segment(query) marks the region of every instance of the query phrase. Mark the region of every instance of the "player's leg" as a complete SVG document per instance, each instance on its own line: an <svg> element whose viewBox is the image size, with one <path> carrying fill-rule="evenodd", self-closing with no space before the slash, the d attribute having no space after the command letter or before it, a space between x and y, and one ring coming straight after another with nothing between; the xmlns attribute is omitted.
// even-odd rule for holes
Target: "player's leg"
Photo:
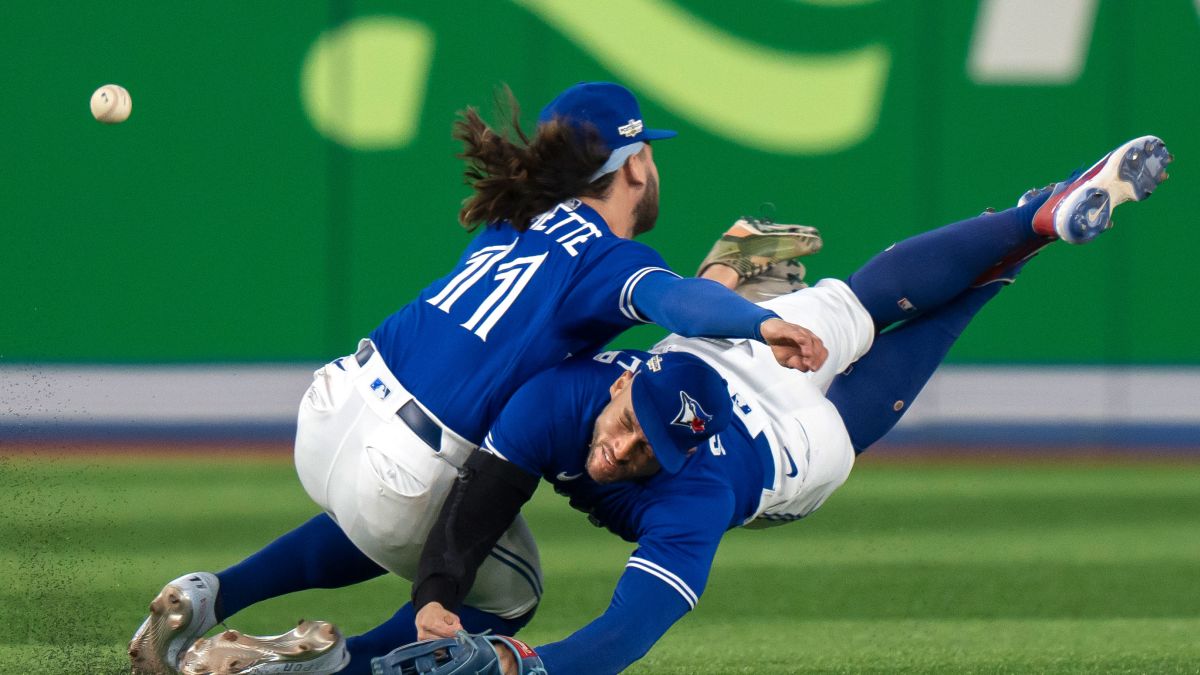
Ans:
<svg viewBox="0 0 1200 675"><path fill-rule="evenodd" d="M1086 243L1111 226L1111 210L1121 202L1145 200L1166 176L1165 166L1173 159L1160 139L1147 135L1122 144L1082 174L1069 179L1052 190L1028 197L1016 208L951 224L897 243L869 261L847 280L880 329L940 306L1001 267L1033 254L1042 246L1059 238L1073 244Z"/></svg>
<svg viewBox="0 0 1200 675"><path fill-rule="evenodd" d="M212 591L203 601L216 611L197 615L184 648L214 625L250 605L266 599L309 588L336 588L372 579L387 572L359 550L328 515L318 515L240 563L216 575L208 584ZM535 542L524 520L519 518L502 537L482 568L468 600L480 606L461 606L459 615L465 629L473 633L489 631L512 636L531 620L541 593L541 574ZM308 622L290 633L264 638L232 632L207 640L179 657L188 662L240 659L244 663L279 659L312 666L317 658L340 664L340 639L328 638L322 641L319 631L328 624ZM416 640L415 613L408 603L387 621L367 633L345 640L351 663L340 673L370 673L370 660ZM138 672L157 672L147 662ZM295 652L295 645L305 645L306 652ZM162 662L175 663L177 658L169 655ZM146 649L147 658L155 651Z"/></svg>
<svg viewBox="0 0 1200 675"><path fill-rule="evenodd" d="M241 562L215 575L200 572L188 574L168 583L151 604L150 614L132 639L129 649L134 672L164 672L164 664L174 665L189 645L216 625L244 608L267 599L310 588L335 588L355 584L381 575L387 572L359 551L327 515L321 514L281 537Z"/></svg>
<svg viewBox="0 0 1200 675"><path fill-rule="evenodd" d="M263 599L306 588L339 586L366 580L384 573L383 569L361 552L329 517L323 515L312 519L239 564L221 573L221 618ZM490 630L498 634L513 635L531 620L542 592L542 577L536 543L524 519L519 516L502 536L477 574L476 582L459 613L464 628L474 633ZM415 617L411 604L407 604L387 621L364 634L346 639L351 662L342 673L370 673L370 660L416 640ZM242 636L243 641L249 640L250 651L266 653L275 649L288 638L258 638ZM398 568L396 572L411 579L408 568Z"/></svg>
<svg viewBox="0 0 1200 675"><path fill-rule="evenodd" d="M172 672L185 649L222 619L257 601L305 588L342 586L378 576L384 569L395 571L415 558L437 511L428 508L436 493L444 495L455 474L453 467L435 457L435 453L369 389L371 381L384 378L391 392L404 392L376 354L360 365L356 355L334 361L318 371L300 406L296 444L297 471L304 487L321 508L334 517L318 516L217 577L203 572L183 576L167 585L151 605L151 614L133 637L129 650L134 673Z"/></svg>
<svg viewBox="0 0 1200 675"><path fill-rule="evenodd" d="M991 283L968 291L942 306L876 337L870 351L846 371L835 378L826 395L842 417L856 454L861 453L891 430L906 412L972 318L1004 285L999 283Z"/></svg>
<svg viewBox="0 0 1200 675"><path fill-rule="evenodd" d="M1053 240L1034 232L1032 225L1033 217L1049 196L1049 191L1037 195L1020 206L1000 212L990 213L944 226L898 242L871 259L847 279L847 283L871 315L877 329L881 330L899 321L919 316L952 300L1014 251L1029 250L1034 251Z"/></svg>
<svg viewBox="0 0 1200 675"><path fill-rule="evenodd" d="M313 588L340 588L373 579L388 572L358 549L327 514L321 514L285 534L239 563L217 574L219 585L216 608L216 618L220 622L249 606L270 598Z"/></svg>
<svg viewBox="0 0 1200 675"><path fill-rule="evenodd" d="M975 314L1019 273L1026 260L1044 244L1059 238L1075 244L1087 242L1111 226L1111 209L1124 201L1145 199L1167 175L1164 169L1172 158L1159 139L1149 136L1128 141L1081 174L1040 194L1026 195L1018 208L953 224L900 243L869 262L849 282L880 328L904 318L907 309L925 310L924 314L878 336L869 352L846 373L836 378L826 394L842 416L856 451L860 453L888 432L901 418ZM1010 246L1005 254L988 265L988 246ZM939 259L954 254L965 256L966 262ZM915 266L909 273L901 269L901 262Z"/></svg>

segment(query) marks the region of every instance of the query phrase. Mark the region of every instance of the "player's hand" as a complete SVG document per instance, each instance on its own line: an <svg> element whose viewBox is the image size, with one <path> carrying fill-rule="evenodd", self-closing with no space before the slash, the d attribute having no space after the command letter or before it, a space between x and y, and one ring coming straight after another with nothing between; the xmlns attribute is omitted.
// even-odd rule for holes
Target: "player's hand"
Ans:
<svg viewBox="0 0 1200 675"><path fill-rule="evenodd" d="M446 609L439 602L432 602L422 607L415 619L418 640L454 637L456 631L464 630L458 616Z"/></svg>
<svg viewBox="0 0 1200 675"><path fill-rule="evenodd" d="M502 675L521 675L521 668L512 652L506 648L498 647L493 643L493 648L498 658Z"/></svg>
<svg viewBox="0 0 1200 675"><path fill-rule="evenodd" d="M820 338L806 328L772 317L761 324L760 329L764 342L770 346L778 364L804 372L817 370L825 363L828 353Z"/></svg>

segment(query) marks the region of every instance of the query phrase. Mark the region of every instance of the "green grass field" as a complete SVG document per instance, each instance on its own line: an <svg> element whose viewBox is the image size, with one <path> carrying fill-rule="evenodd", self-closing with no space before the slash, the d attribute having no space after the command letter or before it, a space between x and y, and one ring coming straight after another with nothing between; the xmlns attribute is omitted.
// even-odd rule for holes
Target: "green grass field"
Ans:
<svg viewBox="0 0 1200 675"><path fill-rule="evenodd" d="M806 521L764 531L735 531L727 537L700 605L629 672L675 674L782 673L1200 673L1200 463L951 463L872 461L868 456L829 503ZM285 458L59 456L47 453L0 457L0 673L124 673L124 646L162 583L185 571L222 569L314 512ZM543 606L523 636L534 644L562 637L603 610L631 546L594 527L544 487L527 511L542 549L547 588ZM408 596L407 582L387 577L350 589L309 592L271 601L234 616L229 625L248 632L280 633L301 617L332 620L350 634L367 629L391 614Z"/></svg>

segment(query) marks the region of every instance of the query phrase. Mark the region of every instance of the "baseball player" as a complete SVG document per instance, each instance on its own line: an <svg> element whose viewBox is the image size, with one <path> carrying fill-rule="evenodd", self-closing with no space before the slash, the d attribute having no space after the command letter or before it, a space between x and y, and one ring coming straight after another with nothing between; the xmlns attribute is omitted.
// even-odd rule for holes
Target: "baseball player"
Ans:
<svg viewBox="0 0 1200 675"><path fill-rule="evenodd" d="M519 128L514 99L512 132L489 128L470 108L454 126L474 192L465 202L458 219L469 230L480 230L453 269L380 324L354 353L320 368L300 405L294 457L301 484L324 512L238 566L218 574L192 573L170 582L156 598L128 648L134 673L175 673L184 650L219 621L254 602L300 588L348 585L389 572L412 579L422 544L459 466L480 442L507 399L531 377L570 356L593 355L626 327L652 321L680 334L761 341L784 365L810 371L823 363L824 349L812 333L708 280L680 277L650 248L631 239L654 226L658 210L658 175L650 142L673 137L675 132L646 128L634 94L617 84L581 83L565 90L542 110L536 135L528 139ZM501 539L466 603L479 614L465 618L474 629L513 633L527 621L540 596L541 574L534 540L519 518ZM328 625L311 624L282 642L305 645L306 669L340 667L350 657L343 641L328 636ZM362 639L365 653L384 654L395 642L381 646Z"/></svg>
<svg viewBox="0 0 1200 675"><path fill-rule="evenodd" d="M745 340L696 340L671 335L651 352L619 351L566 362L523 385L494 422L482 448L468 459L428 539L413 592L420 638L450 637L405 647L376 662L376 673L399 675L421 658L436 666L419 672L448 674L467 661L476 673L617 673L645 654L672 624L697 605L723 532L732 528L776 525L809 516L846 480L856 457L897 423L972 317L1012 279L1033 254L1054 240L1084 244L1110 227L1111 208L1125 201L1145 199L1164 178L1171 157L1159 139L1149 136L1126 142L1080 176L1023 197L1016 208L955 223L892 245L843 282L830 279L762 305L813 330L828 348L828 360L813 373L780 369L765 348ZM513 639L467 635L455 611L471 587L474 571L542 478L597 524L636 544L605 613L565 639L533 649Z"/></svg>

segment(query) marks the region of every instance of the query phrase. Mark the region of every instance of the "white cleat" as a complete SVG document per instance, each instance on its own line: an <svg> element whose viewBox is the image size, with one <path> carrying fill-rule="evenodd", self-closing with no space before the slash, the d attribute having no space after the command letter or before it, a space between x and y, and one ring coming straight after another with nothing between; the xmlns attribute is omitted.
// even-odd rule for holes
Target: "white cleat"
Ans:
<svg viewBox="0 0 1200 675"><path fill-rule="evenodd" d="M217 624L215 609L218 587L218 581L214 574L199 572L180 577L168 583L150 604L148 616L131 640L128 651L133 675L177 675L179 661L184 651L194 642Z"/></svg>
<svg viewBox="0 0 1200 675"><path fill-rule="evenodd" d="M333 623L301 620L296 628L282 635L260 637L242 634L231 629L211 638L199 640L185 653L180 664L181 675L264 675L280 673L305 673L309 675L330 675L341 670L349 663L350 656L344 639Z"/></svg>
<svg viewBox="0 0 1200 675"><path fill-rule="evenodd" d="M1111 227L1111 212L1118 205L1128 201L1140 201L1146 199L1167 176L1166 166L1174 159L1161 140L1154 136L1143 136L1127 142L1110 153L1069 184L1056 188L1055 192L1038 210L1033 219L1033 230L1044 236L1058 238L1072 244L1086 243Z"/></svg>

